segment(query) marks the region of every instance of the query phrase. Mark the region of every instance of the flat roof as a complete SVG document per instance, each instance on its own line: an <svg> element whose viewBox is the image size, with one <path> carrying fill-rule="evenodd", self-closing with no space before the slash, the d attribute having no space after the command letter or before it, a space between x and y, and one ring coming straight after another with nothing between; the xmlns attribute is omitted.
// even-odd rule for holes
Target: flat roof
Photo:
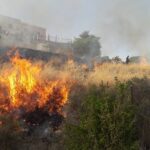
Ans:
<svg viewBox="0 0 150 150"><path fill-rule="evenodd" d="M44 30L46 30L46 28L35 25L25 22L20 19L18 19L11 17L3 15L0 14L0 18L6 19L9 20L16 21L25 25L38 28Z"/></svg>

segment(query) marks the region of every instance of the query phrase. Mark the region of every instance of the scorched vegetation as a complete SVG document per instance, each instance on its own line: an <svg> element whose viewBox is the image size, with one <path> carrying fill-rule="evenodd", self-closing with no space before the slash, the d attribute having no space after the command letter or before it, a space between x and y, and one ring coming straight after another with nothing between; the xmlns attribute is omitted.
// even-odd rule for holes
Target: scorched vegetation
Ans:
<svg viewBox="0 0 150 150"><path fill-rule="evenodd" d="M88 68L86 65L80 64L76 64L73 60L68 60L65 64L57 65L53 62L33 61L20 57L18 54L10 58L9 62L1 64L0 79L0 145L3 150L10 150L14 149L31 150L37 149L42 150L58 149L79 150L137 150L141 148L150 149L150 115L149 111L150 105L150 65L146 64L136 65L138 64L117 64L107 63L96 65L92 68Z"/></svg>

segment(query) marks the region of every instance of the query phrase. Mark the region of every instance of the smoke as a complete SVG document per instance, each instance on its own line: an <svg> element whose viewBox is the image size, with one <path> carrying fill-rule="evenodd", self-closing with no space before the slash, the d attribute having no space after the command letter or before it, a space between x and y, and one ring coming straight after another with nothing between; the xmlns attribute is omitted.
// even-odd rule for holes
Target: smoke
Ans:
<svg viewBox="0 0 150 150"><path fill-rule="evenodd" d="M74 28L79 28L77 23L79 22L81 15L80 16L82 7L84 8L84 3L82 3L86 0L79 0L75 1L71 0L61 0L63 1L58 0L52 1L46 0L42 1L32 0L24 0L18 1L20 0L15 0L11 3L10 0L3 1L5 0L0 0L1 4L0 8L0 13L8 16L15 17L16 17L31 24L35 24L44 27L48 29L50 34L53 35L57 35L62 36L70 39L74 32Z"/></svg>
<svg viewBox="0 0 150 150"><path fill-rule="evenodd" d="M57 35L61 37L67 38L71 38L78 35L85 30L89 30L101 38L102 52L103 55L108 55L110 56L119 55L124 58L127 55L150 55L149 51L150 47L149 41L150 39L150 30L149 32L150 20L149 22L150 12L149 7L150 1L146 0L97 0L61 0L57 0L53 1L47 0L40 1L34 0L12 0L14 1L6 0L0 0L0 13L5 15L21 19L21 20L47 28L51 36L52 35Z"/></svg>
<svg viewBox="0 0 150 150"><path fill-rule="evenodd" d="M99 34L103 35L102 36L102 43L107 54L112 52L112 50L118 52L118 54L127 53L129 54L150 55L149 51L150 47L149 41L150 37L149 26L150 26L150 22L148 18L150 17L150 12L148 6L149 6L149 2L145 0L144 1L136 0L115 0L114 3L109 10L106 10L104 22L102 24L101 20L97 20L97 24L100 24L99 29L100 29ZM97 30L95 30L96 34Z"/></svg>

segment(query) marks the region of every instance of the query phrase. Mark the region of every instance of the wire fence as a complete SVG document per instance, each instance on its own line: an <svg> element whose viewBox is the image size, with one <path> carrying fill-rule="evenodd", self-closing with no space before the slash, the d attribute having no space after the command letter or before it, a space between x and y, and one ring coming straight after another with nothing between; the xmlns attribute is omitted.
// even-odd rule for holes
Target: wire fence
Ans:
<svg viewBox="0 0 150 150"><path fill-rule="evenodd" d="M72 43L73 40L71 39L69 39L57 36L56 34L56 36L48 35L46 39L48 41L56 42L61 43Z"/></svg>

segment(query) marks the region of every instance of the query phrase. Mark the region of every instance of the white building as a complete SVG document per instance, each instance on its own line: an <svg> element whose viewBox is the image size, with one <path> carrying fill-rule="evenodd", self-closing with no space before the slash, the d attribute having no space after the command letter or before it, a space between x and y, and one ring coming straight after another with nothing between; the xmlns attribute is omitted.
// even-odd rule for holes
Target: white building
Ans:
<svg viewBox="0 0 150 150"><path fill-rule="evenodd" d="M45 28L40 27L32 25L30 25L21 21L22 20L12 18L10 17L0 15L0 47L12 47L25 48L37 50L46 51L50 51L54 53L61 53L66 54L71 53L71 43L67 42L66 43L55 41L51 41L51 39L47 40L46 36L47 34L47 32Z"/></svg>

